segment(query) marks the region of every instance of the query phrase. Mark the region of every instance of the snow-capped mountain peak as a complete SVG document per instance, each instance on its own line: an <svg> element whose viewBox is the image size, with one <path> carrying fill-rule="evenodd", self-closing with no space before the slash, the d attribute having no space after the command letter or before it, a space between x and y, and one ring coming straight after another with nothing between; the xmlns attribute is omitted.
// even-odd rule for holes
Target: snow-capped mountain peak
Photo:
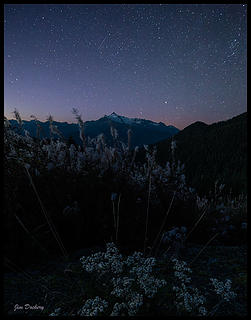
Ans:
<svg viewBox="0 0 251 320"><path fill-rule="evenodd" d="M132 118L130 118L123 116L116 114L118 113L112 112L113 113L108 116L105 116L108 118L113 121L125 124L133 124L137 123L137 124L141 123L140 119Z"/></svg>
<svg viewBox="0 0 251 320"><path fill-rule="evenodd" d="M115 112L112 112L112 114L107 117L109 117L116 118L120 116Z"/></svg>
<svg viewBox="0 0 251 320"><path fill-rule="evenodd" d="M156 123L150 120L148 120L137 118L130 118L123 116L116 114L118 113L113 112L108 116L104 116L107 118L108 118L113 121L120 123L132 125L133 123L134 125L146 123L150 125L158 126L162 124L160 123Z"/></svg>
<svg viewBox="0 0 251 320"><path fill-rule="evenodd" d="M128 129L132 129L132 147L152 144L170 137L180 131L176 128L168 126L163 123L157 123L149 120L137 118L130 118L119 115L114 112L107 116L107 115L97 120L87 121L84 124L86 137L94 138L102 133L105 135L107 144L112 146L113 142L110 130L112 125L116 129L120 140L127 144L128 138ZM78 124L71 124L60 122L54 122L67 140L71 136L77 143L82 144L82 142L79 137L79 128ZM24 121L24 129L30 132L32 136L36 137L36 124L32 121ZM40 122L41 127L43 128L41 137L50 137L49 121L45 122ZM9 120L15 122L17 120Z"/></svg>

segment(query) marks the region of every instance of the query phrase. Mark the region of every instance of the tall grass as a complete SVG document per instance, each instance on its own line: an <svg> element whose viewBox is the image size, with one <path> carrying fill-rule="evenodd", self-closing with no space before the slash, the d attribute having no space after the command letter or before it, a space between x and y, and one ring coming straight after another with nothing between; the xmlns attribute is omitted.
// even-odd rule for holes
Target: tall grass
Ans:
<svg viewBox="0 0 251 320"><path fill-rule="evenodd" d="M91 171L97 176L102 177L108 173L116 179L122 172L127 178L129 183L135 186L140 193L146 192L146 212L144 224L143 247L143 251L145 256L147 246L150 247L150 253L156 256L162 243L163 233L169 226L167 222L175 199L186 202L186 198L193 196L186 185L182 176L180 164L176 164L175 155L176 143L172 139L171 150L172 160L171 167L168 163L165 169L157 164L155 158L156 150L145 145L145 163L141 164L135 162L136 154L139 148L135 148L133 152L130 153L132 133L130 129L128 131L128 143L127 147L122 143L118 144L118 134L115 129L111 127L111 134L114 140L114 148L107 146L105 142L104 135L100 136L95 139L86 138L84 132L84 123L77 109L71 110L79 124L80 135L83 145L83 152L72 145L67 147L63 139L62 135L53 123L53 117L49 116L51 139L50 143L43 145L40 141L39 146L39 150L36 154L36 160L42 168L43 160L47 161L44 166L44 172L50 170L50 168L62 168L67 171L73 172L76 176L87 173ZM31 169L26 166L25 170L42 211L45 217L51 232L57 243L63 256L66 258L68 254L52 220L44 206L33 180L32 176L29 171L36 167L36 162L32 163L32 156L30 161L25 152L21 153L18 145L15 145L13 150L17 150L19 158L16 160L23 164L28 162ZM149 244L149 233L150 209L152 205L152 199L158 197L156 191L158 182L167 195L172 197L160 224L160 227L154 236ZM112 205L114 232L115 240L118 244L120 224L120 202L121 194L119 189L119 196L116 209L114 200ZM6 128L9 134L4 135L8 145L12 148L12 141L19 139L25 144L27 139L11 132L10 126L5 118ZM187 240L202 220L206 215L208 206L206 207L198 219L197 218L185 239ZM17 110L14 113L20 126L22 126L22 120ZM53 134L58 136L62 140L54 141L52 138ZM216 198L217 191L215 186L214 198Z"/></svg>
<svg viewBox="0 0 251 320"><path fill-rule="evenodd" d="M83 149L72 146L67 147L64 140L55 142L52 138L53 134L57 134L61 138L61 134L53 123L53 118L49 116L51 135L50 142L46 145L40 145L39 152L36 153L36 161L21 149L19 142L23 145L33 144L28 137L22 138L12 132L7 131L5 138L7 153L7 161L15 160L17 164L25 168L25 172L51 232L62 255L66 260L69 256L50 214L46 210L32 175L32 171L39 161L43 164L42 160L46 161L43 172L48 173L51 169L47 167L48 163L53 163L54 167L59 170L63 168L62 173L71 172L74 177L85 176L86 172L105 180L106 175L117 182L116 178L126 177L130 183L125 187L130 188L137 193L144 194L146 201L144 209L144 216L140 216L144 223L142 229L142 238L140 242L141 248L143 243L143 256L145 260L147 248L150 248L149 257L149 261L154 262L158 255L163 244L163 236L165 231L172 227L169 221L181 225L182 221L175 217L176 213L170 215L171 210L174 209L174 202L188 202L196 196L189 190L180 174L180 169L176 162L174 153L176 146L173 140L171 150L173 162L164 169L157 164L155 158L156 150L151 150L146 146L145 162L143 165L135 162L137 148L131 153L131 131L128 131L128 145L119 144L117 133L111 129L111 133L114 139L114 148L107 146L103 135L95 139L86 139L84 132L84 123L76 108L72 111L78 122ZM119 212L124 210L120 204L125 202L126 198L119 183L117 183L117 188L111 197L113 218L110 211L111 205L109 197L109 219L116 244L119 245L122 237L120 233L126 218ZM217 195L215 190L213 202L208 201L206 206L197 208L199 215L192 223L189 233L185 236L185 242L198 227L204 218L211 219L208 213L210 206L216 210L218 203ZM23 273L27 280L50 291L41 281L36 281L28 274L16 266L7 257L5 265L14 271ZM30 231L18 214L14 212L14 217L25 232L44 252L49 253ZM161 207L153 203L159 200L157 191L159 186L163 187L164 195L170 199L163 211L164 216L156 210ZM216 232L202 247L189 264L193 266L201 254L221 233ZM119 265L119 255L114 258L111 265L113 269ZM17 110L15 110L15 115L20 126L22 126L22 120ZM155 213L160 217L155 226L151 223ZM140 262L133 270L138 274L142 273ZM128 265L135 259L136 255L127 260ZM99 268L104 267L101 260L98 265ZM170 244L167 249L164 247L164 254L170 249ZM6 130L11 130L6 120ZM148 280L146 276L144 280L147 284ZM64 298L72 298L64 294ZM96 254L96 258L103 255ZM38 231L41 225L36 227ZM16 156L14 150L18 151ZM137 259L141 259L139 254ZM213 310L213 314L218 310ZM91 266L86 265L87 269Z"/></svg>

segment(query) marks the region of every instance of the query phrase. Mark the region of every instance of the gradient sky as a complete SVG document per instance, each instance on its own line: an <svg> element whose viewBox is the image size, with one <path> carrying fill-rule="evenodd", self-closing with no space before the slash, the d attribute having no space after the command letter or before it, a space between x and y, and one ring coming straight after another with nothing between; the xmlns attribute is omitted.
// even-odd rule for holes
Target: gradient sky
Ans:
<svg viewBox="0 0 251 320"><path fill-rule="evenodd" d="M76 122L71 112L73 107L78 108L82 115L84 121L97 119L115 112L123 116L142 118L173 125L181 129L197 120L209 123L228 119L247 110L247 83L246 79L247 69L247 6L240 4L209 5L159 4L138 5L134 4L126 5L105 4L89 5L9 4L4 7L4 101L5 115L9 118L13 118L12 112L16 107L23 119L29 120L31 113L43 122L50 113L58 121Z"/></svg>

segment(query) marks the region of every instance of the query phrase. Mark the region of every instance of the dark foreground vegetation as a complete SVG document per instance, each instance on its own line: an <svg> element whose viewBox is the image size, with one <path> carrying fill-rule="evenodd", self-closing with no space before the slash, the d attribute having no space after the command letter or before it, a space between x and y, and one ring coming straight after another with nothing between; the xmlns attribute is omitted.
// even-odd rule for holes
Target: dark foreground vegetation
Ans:
<svg viewBox="0 0 251 320"><path fill-rule="evenodd" d="M225 190L224 181L216 181L211 191L203 196L186 184L186 169L178 159L176 137L170 142L169 161L160 165L157 159L157 148L144 146L144 161L137 161L138 148L131 148L131 134L129 130L127 145L120 141L115 129L111 128L113 146L107 146L103 134L93 139L85 138L83 122L77 111L73 110L79 125L82 146L66 143L50 117L51 138L42 140L18 134L5 118L4 139L4 189L5 204L4 217L5 239L4 251L5 259L5 310L6 314L49 315L202 315L246 315L246 245L247 213L245 193L231 194ZM19 113L14 111L21 129L22 123ZM215 139L215 149L220 148ZM246 158L242 154L241 161Z"/></svg>

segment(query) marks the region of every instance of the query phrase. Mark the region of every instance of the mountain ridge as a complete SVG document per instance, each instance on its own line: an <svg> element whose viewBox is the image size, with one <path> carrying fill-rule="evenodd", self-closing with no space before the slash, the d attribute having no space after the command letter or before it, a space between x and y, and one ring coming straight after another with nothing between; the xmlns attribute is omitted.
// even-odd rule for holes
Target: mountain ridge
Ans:
<svg viewBox="0 0 251 320"><path fill-rule="evenodd" d="M208 125L202 122L196 122L179 131L175 136L176 145L175 156L180 161L185 164L185 174L189 184L204 193L214 189L214 185L217 179L221 183L226 184L226 188L230 189L234 192L246 192L247 184L247 111L228 120L221 121ZM166 162L171 160L171 139L165 139L155 144L157 151L157 161L164 165Z"/></svg>
<svg viewBox="0 0 251 320"><path fill-rule="evenodd" d="M113 139L111 135L111 127L117 130L119 139L125 143L127 143L127 133L128 129L132 129L132 147L139 146L146 144L151 144L172 136L180 130L173 126L168 126L163 123L157 123L150 120L135 118L128 118L117 114L114 112L110 115L106 115L97 120L88 121L84 122L84 127L85 135L94 138L102 133L105 135L106 142L111 145L113 143ZM53 121L54 125L56 125L66 139L72 138L78 144L82 144L79 135L79 127L77 123L73 123ZM23 120L23 129L27 130L32 137L36 137L36 130L37 130L36 120ZM41 122L43 121L37 121L42 129L41 138L46 138L50 137L49 125L49 121ZM17 120L9 120L11 124L17 124Z"/></svg>

